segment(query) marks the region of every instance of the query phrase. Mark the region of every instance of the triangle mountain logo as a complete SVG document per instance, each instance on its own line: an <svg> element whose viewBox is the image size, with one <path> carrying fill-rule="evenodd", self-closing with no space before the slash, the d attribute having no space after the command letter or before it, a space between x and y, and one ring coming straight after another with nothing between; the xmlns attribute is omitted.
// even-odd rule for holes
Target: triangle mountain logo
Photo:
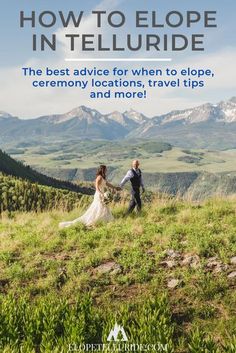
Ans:
<svg viewBox="0 0 236 353"><path fill-rule="evenodd" d="M114 340L115 342L120 341L128 341L127 335L126 334L124 328L116 323L113 329L110 332L107 338L107 341L111 341Z"/></svg>

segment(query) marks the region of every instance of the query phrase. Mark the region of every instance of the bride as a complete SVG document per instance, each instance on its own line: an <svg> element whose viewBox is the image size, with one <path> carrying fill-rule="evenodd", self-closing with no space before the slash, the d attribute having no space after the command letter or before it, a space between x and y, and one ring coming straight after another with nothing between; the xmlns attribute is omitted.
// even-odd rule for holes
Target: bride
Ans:
<svg viewBox="0 0 236 353"><path fill-rule="evenodd" d="M80 222L88 226L93 225L99 221L104 221L108 222L114 219L114 218L109 208L104 201L104 190L105 186L106 186L115 190L120 190L120 188L114 186L106 181L106 177L107 167L101 164L97 171L95 183L96 191L94 195L94 198L92 203L84 214L80 217L72 221L64 222L59 223L59 227L62 228L68 227L75 224L75 223Z"/></svg>

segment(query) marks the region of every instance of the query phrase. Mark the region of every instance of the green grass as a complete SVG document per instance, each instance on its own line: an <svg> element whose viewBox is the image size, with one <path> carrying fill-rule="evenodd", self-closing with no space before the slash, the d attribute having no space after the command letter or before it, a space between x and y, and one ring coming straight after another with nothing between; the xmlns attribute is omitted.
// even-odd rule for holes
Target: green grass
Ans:
<svg viewBox="0 0 236 353"><path fill-rule="evenodd" d="M124 326L130 339L144 343L151 340L168 345L167 352L181 353L220 352L231 353L236 351L236 309L235 280L227 278L228 273L235 269L229 264L231 256L236 256L236 199L216 199L197 204L174 199L170 200L163 198L146 205L140 216L134 215L126 218L122 217L126 204L118 204L112 207L116 220L108 224L101 224L96 227L88 229L80 224L59 231L58 226L59 221L73 219L82 214L87 205L68 213L58 210L42 213L13 213L10 218L3 213L0 225L0 342L1 352L66 352L69 343L90 342L106 342L106 337L116 320ZM199 266L195 268L178 264L172 268L166 268L161 263L165 258L166 251L172 249L181 254L194 254L200 257ZM208 270L206 265L209 258L215 256L229 268L225 271L215 273ZM112 261L121 267L117 272L100 273L96 268L100 265ZM180 279L180 285L174 289L169 289L167 283L172 278Z"/></svg>

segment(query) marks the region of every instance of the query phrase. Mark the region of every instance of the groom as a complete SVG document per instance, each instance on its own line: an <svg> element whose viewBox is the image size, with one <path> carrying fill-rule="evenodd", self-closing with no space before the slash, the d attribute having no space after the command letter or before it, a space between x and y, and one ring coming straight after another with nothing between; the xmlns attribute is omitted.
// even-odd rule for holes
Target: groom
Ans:
<svg viewBox="0 0 236 353"><path fill-rule="evenodd" d="M126 214L128 214L132 212L137 205L137 211L140 212L142 207L142 205L140 195L140 187L142 187L142 191L144 192L145 190L142 175L142 173L139 167L140 164L138 160L134 160L132 163L132 169L129 170L123 179L120 184L120 186L121 190L124 186L126 182L130 181L132 189L131 190L131 200Z"/></svg>

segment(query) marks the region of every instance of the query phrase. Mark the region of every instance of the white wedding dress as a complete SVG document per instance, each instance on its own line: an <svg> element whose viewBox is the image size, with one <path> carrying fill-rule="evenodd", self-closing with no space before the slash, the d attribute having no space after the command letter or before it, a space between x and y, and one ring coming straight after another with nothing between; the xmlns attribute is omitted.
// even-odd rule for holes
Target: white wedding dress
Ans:
<svg viewBox="0 0 236 353"><path fill-rule="evenodd" d="M80 222L86 225L86 226L90 226L93 225L99 221L103 221L108 222L113 220L114 218L109 208L104 202L104 190L106 183L105 179L102 179L102 181L99 188L100 188L101 192L100 193L97 189L94 195L94 198L92 203L85 213L80 217L72 221L64 222L59 223L59 227L62 228L68 227L75 224L75 223Z"/></svg>

